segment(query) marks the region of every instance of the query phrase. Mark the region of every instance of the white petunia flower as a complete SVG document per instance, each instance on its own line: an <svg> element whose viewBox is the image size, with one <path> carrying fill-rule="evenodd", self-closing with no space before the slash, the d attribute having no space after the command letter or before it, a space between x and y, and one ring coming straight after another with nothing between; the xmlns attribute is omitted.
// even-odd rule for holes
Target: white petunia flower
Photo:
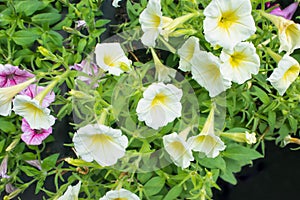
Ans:
<svg viewBox="0 0 300 200"><path fill-rule="evenodd" d="M50 114L50 110L47 108L41 106L43 105L40 105L39 101L35 99L31 99L29 96L25 95L17 95L13 101L14 106L13 107L14 112L19 115L25 118L28 123L32 129L49 129L55 122L55 118L51 115Z"/></svg>
<svg viewBox="0 0 300 200"><path fill-rule="evenodd" d="M248 144L254 144L258 141L257 140L255 132L250 133L246 131L245 136L247 145Z"/></svg>
<svg viewBox="0 0 300 200"><path fill-rule="evenodd" d="M161 9L160 0L149 0L149 1L146 8L145 9L140 15L139 21L141 25L141 27L144 33L141 39L142 43L147 46L152 47L156 46L155 45L155 41L157 38L162 32L163 27L170 23L172 19L167 17L163 17Z"/></svg>
<svg viewBox="0 0 300 200"><path fill-rule="evenodd" d="M237 43L245 40L255 33L256 29L255 23L253 18L251 14L252 9L250 0L212 0L210 4L204 9L204 14L206 17L204 20L204 29L205 39L214 46L218 45L228 49L234 47Z"/></svg>
<svg viewBox="0 0 300 200"><path fill-rule="evenodd" d="M35 78L32 78L32 79L16 85L8 87L0 88L0 115L5 116L7 116L11 114L12 106L12 99L19 93L26 88L32 83L35 81Z"/></svg>
<svg viewBox="0 0 300 200"><path fill-rule="evenodd" d="M176 165L180 167L185 168L189 167L191 161L195 160L194 159L192 152L188 145L186 141L180 137L177 133L174 132L174 133L167 135L163 136L163 141L164 147L174 163Z"/></svg>
<svg viewBox="0 0 300 200"><path fill-rule="evenodd" d="M253 44L248 42L242 42L237 44L234 48L230 50L226 49L223 49L220 56L221 61L223 62L220 69L225 78L234 82L241 84L250 79L252 74L256 75L259 71L260 63L260 59L258 55L256 54L256 50Z"/></svg>
<svg viewBox="0 0 300 200"><path fill-rule="evenodd" d="M56 200L78 200L78 196L80 189L81 185L81 181L80 181L74 186L69 185L67 189L63 195Z"/></svg>
<svg viewBox="0 0 300 200"><path fill-rule="evenodd" d="M122 188L118 190L113 190L108 192L101 198L98 200L140 200L140 198L135 194L125 189Z"/></svg>
<svg viewBox="0 0 300 200"><path fill-rule="evenodd" d="M180 102L182 95L182 90L178 88L171 84L157 83L153 83L145 90L143 94L143 98L139 100L136 110L138 117L138 121L145 121L146 125L154 129L157 129L166 125L170 122L174 121L176 118L181 116L181 112L182 106Z"/></svg>
<svg viewBox="0 0 300 200"><path fill-rule="evenodd" d="M278 67L274 69L273 73L271 75L267 80L270 81L271 84L279 93L282 96L293 82L295 81L299 74L300 66L298 62L292 57L286 54L282 57L282 58L278 63Z"/></svg>
<svg viewBox="0 0 300 200"><path fill-rule="evenodd" d="M280 42L279 52L284 51L285 51L289 54L293 53L294 50L300 48L300 24L298 24L291 20L286 19L282 17L273 15L267 13L261 12L263 16L264 16L271 21L272 21L277 28Z"/></svg>
<svg viewBox="0 0 300 200"><path fill-rule="evenodd" d="M193 36L189 37L190 38L184 42L184 43L179 50L178 48L178 54L180 58L179 67L179 69L185 72L187 71L191 71L191 65L192 67L191 60L192 60L194 56L198 56L200 52L199 39L199 38Z"/></svg>
<svg viewBox="0 0 300 200"><path fill-rule="evenodd" d="M209 95L210 97L214 97L218 95L222 92L231 87L231 83L229 79L224 78L220 70L220 66L221 64L219 58L213 55L212 53L208 52L201 51L196 55L195 55L191 61L192 66L191 69L193 79L194 79L202 86L207 90L209 91Z"/></svg>
<svg viewBox="0 0 300 200"><path fill-rule="evenodd" d="M99 67L105 71L108 71L108 73L113 75L120 76L121 73L128 71L130 71L131 67L131 62L126 56L124 52L119 43L98 43L95 48L96 62Z"/></svg>
<svg viewBox="0 0 300 200"><path fill-rule="evenodd" d="M102 166L111 166L115 164L119 158L122 158L125 154L125 150L128 145L128 140L126 136L122 135L121 130L111 128L104 125L98 124L91 125L91 124L78 129L73 138L74 146L79 156L84 160L88 162L92 162L94 160Z"/></svg>
<svg viewBox="0 0 300 200"><path fill-rule="evenodd" d="M214 112L212 109L208 117L200 134L199 135L190 137L187 142L190 147L193 151L201 152L205 154L206 156L210 158L214 158L218 156L221 150L222 152L226 147L224 143L220 138L219 136L215 135L214 126Z"/></svg>
<svg viewBox="0 0 300 200"><path fill-rule="evenodd" d="M121 6L117 4L122 0L113 0L112 5L112 6L116 8L120 7Z"/></svg>

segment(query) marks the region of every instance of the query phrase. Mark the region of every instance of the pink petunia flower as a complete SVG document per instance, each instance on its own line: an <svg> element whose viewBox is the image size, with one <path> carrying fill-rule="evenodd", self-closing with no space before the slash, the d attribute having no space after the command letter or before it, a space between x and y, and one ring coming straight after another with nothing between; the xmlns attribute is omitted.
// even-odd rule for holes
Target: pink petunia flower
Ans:
<svg viewBox="0 0 300 200"><path fill-rule="evenodd" d="M74 64L74 65L70 67L70 69L74 69L81 72L85 73L87 75L82 76L78 76L78 79L84 82L89 85L93 82L93 77L99 73L99 69L97 65L93 62L86 60L82 60L82 62L78 64ZM96 88L98 86L98 82L96 82L93 86L93 88Z"/></svg>
<svg viewBox="0 0 300 200"><path fill-rule="evenodd" d="M34 77L34 75L25 70L20 70L17 66L13 66L9 64L5 64L5 65L0 64L0 87L8 87L16 85L22 83L26 81L30 78Z"/></svg>
<svg viewBox="0 0 300 200"><path fill-rule="evenodd" d="M267 9L268 8L277 7L275 8L269 13L277 16L279 16L283 17L289 20L291 20L292 17L296 11L298 7L299 2L295 2L291 4L282 10L279 5L280 4L271 5L270 1L269 3L268 1L266 4Z"/></svg>
<svg viewBox="0 0 300 200"><path fill-rule="evenodd" d="M28 96L32 98L33 99L34 97L45 89L45 87L34 85L36 84L33 84L31 85L21 92L20 93L20 94ZM42 105L44 107L48 107L55 99L55 94L52 90L52 92L48 93L43 100Z"/></svg>
<svg viewBox="0 0 300 200"><path fill-rule="evenodd" d="M42 129L38 130L36 129L32 129L26 120L23 117L22 122L21 128L23 132L22 136L21 134L21 139L28 145L40 145L44 139L46 139L52 132L52 127L51 127L48 129Z"/></svg>

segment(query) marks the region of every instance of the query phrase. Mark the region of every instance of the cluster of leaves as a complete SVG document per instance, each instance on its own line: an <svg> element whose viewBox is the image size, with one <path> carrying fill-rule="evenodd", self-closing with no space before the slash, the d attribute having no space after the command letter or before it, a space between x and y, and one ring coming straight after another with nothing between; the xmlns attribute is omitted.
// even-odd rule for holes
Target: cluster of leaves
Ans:
<svg viewBox="0 0 300 200"><path fill-rule="evenodd" d="M106 30L105 25L110 21L102 18L102 13L100 9L102 0L85 0L79 1L63 0L59 1L51 0L2 0L0 7L0 63L4 65L8 63L30 71L35 74L40 85L46 85L55 76L60 74L76 63L80 63L94 48L97 42L99 42L101 34ZM63 175L69 171L76 171L76 168L73 169L67 168L59 158L58 149L46 150L46 145L57 140L52 136L48 137L42 145L38 146L27 146L21 141L20 136L22 132L20 128L20 118L13 114L8 117L0 117L0 155L1 161L6 155L8 158L8 166L7 173L11 178L1 180L0 193L5 194L5 189L7 184L11 184L18 189L4 198L10 199L18 195L26 189L33 183L36 183L35 193L37 194L42 190L49 196L61 196L67 185L61 188L61 192L57 192L60 188L59 184L60 180L64 180ZM68 114L72 112L72 102L62 90L64 86L55 88L56 99L55 104L59 106L54 110L58 110L57 115L58 121ZM76 71L72 71L66 81L67 88L71 89L75 87L74 79L77 73ZM45 180L51 181L54 176L55 190L50 191L43 187ZM70 177L70 184L77 179ZM29 164L36 160L37 166ZM80 20L85 24L79 25ZM64 105L61 110L61 105Z"/></svg>

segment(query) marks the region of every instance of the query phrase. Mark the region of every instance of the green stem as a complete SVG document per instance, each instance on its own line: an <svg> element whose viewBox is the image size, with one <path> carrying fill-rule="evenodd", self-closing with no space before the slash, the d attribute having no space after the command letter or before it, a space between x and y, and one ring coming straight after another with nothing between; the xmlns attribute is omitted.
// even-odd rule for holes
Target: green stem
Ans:
<svg viewBox="0 0 300 200"><path fill-rule="evenodd" d="M275 53L274 51L269 48L266 48L267 53L274 59L277 64L282 58L279 54Z"/></svg>

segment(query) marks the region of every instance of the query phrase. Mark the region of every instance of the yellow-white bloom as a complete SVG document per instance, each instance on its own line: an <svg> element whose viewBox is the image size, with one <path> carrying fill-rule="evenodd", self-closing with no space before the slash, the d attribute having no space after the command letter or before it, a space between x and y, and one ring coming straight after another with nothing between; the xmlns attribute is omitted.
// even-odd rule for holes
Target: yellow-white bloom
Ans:
<svg viewBox="0 0 300 200"><path fill-rule="evenodd" d="M12 106L12 99L20 92L26 88L32 83L35 81L35 78L33 78L20 84L8 87L0 88L0 115L5 116L7 116L11 114Z"/></svg>
<svg viewBox="0 0 300 200"><path fill-rule="evenodd" d="M227 89L231 87L231 82L223 76L220 70L220 66L221 64L219 58L213 55L212 53L208 52L201 51L196 55L195 55L191 61L192 66L191 69L193 79L194 79L202 86L207 90L209 91L209 95L210 97L214 97L216 96Z"/></svg>
<svg viewBox="0 0 300 200"><path fill-rule="evenodd" d="M260 63L260 59L258 55L256 54L256 50L253 44L248 42L241 42L236 45L233 49L223 49L220 56L221 61L223 62L220 69L225 78L237 83L240 84L244 83L247 80L251 78L251 74L257 74L259 71Z"/></svg>
<svg viewBox="0 0 300 200"><path fill-rule="evenodd" d="M69 185L67 189L63 195L56 200L78 200L78 196L80 189L81 185L81 181L80 181L74 186Z"/></svg>
<svg viewBox="0 0 300 200"><path fill-rule="evenodd" d="M49 129L55 122L55 118L51 115L50 114L50 110L47 108L41 106L43 105L40 105L39 101L35 99L31 99L29 96L23 95L17 95L13 101L13 109L15 113L25 118L28 123L32 129Z"/></svg>
<svg viewBox="0 0 300 200"><path fill-rule="evenodd" d="M122 188L118 190L113 190L108 192L101 198L98 200L140 200L140 198L135 194L125 189Z"/></svg>
<svg viewBox="0 0 300 200"><path fill-rule="evenodd" d="M138 120L145 121L146 125L154 129L157 129L166 125L171 122L176 118L181 116L181 112L182 106L180 102L182 95L182 90L178 88L171 84L157 83L153 83L145 90L143 94L143 98L139 100L136 110L138 116Z"/></svg>
<svg viewBox="0 0 300 200"><path fill-rule="evenodd" d="M249 133L250 132L246 132L245 135L246 139L246 143L249 144L254 144L258 141L257 140L255 132Z"/></svg>
<svg viewBox="0 0 300 200"><path fill-rule="evenodd" d="M155 66L155 75L158 82L167 82L171 81L171 78L175 78L176 74L176 70L168 67L162 64L162 63L159 59L153 48L151 48L151 51L153 58Z"/></svg>
<svg viewBox="0 0 300 200"><path fill-rule="evenodd" d="M119 158L122 158L125 154L125 150L128 145L128 140L126 136L122 135L121 130L111 128L104 125L98 124L91 124L78 129L73 138L74 146L76 151L80 157L84 160L88 162L92 162L94 160L102 166L111 166L115 164Z"/></svg>
<svg viewBox="0 0 300 200"><path fill-rule="evenodd" d="M270 81L271 85L278 91L281 96L285 93L288 88L295 80L298 76L299 75L300 67L299 63L292 57L286 54L285 54L279 62L278 61L278 66L267 80Z"/></svg>
<svg viewBox="0 0 300 200"><path fill-rule="evenodd" d="M214 46L218 45L228 49L234 47L237 43L245 40L255 33L256 29L254 20L251 14L252 9L250 0L212 0L210 4L204 9L204 14L206 17L204 20L204 29L205 39L209 42Z"/></svg>
<svg viewBox="0 0 300 200"><path fill-rule="evenodd" d="M173 20L165 16L164 18L162 15L160 1L161 0L149 0L149 1L146 8L145 9L141 14L139 20L142 29L144 33L141 39L142 43L147 46L152 47L156 46L155 45L155 41L160 34L162 34L163 27L170 23Z"/></svg>
<svg viewBox="0 0 300 200"><path fill-rule="evenodd" d="M285 51L289 54L293 53L294 50L300 48L300 24L295 23L294 21L283 18L284 17L277 16L262 12L262 15L269 19L277 27L279 36L280 44L279 52L284 51Z"/></svg>
<svg viewBox="0 0 300 200"><path fill-rule="evenodd" d="M219 136L215 135L214 126L214 114L213 110L212 110L209 115L200 134L199 135L190 137L187 142L190 147L193 151L201 152L205 154L206 156L210 158L214 158L218 156L221 150L222 152L226 147L224 143L220 138Z"/></svg>
<svg viewBox="0 0 300 200"><path fill-rule="evenodd" d="M196 56L200 53L199 38L192 36L190 38L184 42L184 43L179 50L178 48L178 54L180 58L179 67L179 69L185 72L187 71L191 71L191 65L192 67L191 60L192 60L194 56Z"/></svg>
<svg viewBox="0 0 300 200"><path fill-rule="evenodd" d="M195 160L194 159L192 152L187 143L187 142L176 133L174 131L174 133L167 135L163 136L163 141L164 147L172 160L174 163L176 165L182 168L186 168L189 167L191 161Z"/></svg>
<svg viewBox="0 0 300 200"><path fill-rule="evenodd" d="M124 52L119 43L98 43L95 48L96 62L99 67L105 71L108 71L108 73L113 75L120 76L121 73L128 71L130 71L131 67L131 62L126 56Z"/></svg>

